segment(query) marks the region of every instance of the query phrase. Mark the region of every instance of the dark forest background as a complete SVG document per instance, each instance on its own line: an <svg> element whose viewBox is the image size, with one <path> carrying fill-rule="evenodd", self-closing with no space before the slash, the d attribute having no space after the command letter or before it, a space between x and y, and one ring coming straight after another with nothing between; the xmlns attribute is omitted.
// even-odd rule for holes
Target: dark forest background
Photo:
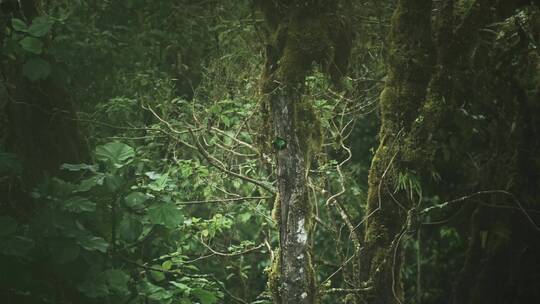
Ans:
<svg viewBox="0 0 540 304"><path fill-rule="evenodd" d="M8 304L43 303L182 303L288 303L421 304L540 303L540 10L538 1L516 0L254 0L161 0L88 1L84 0L0 0L0 302Z"/></svg>

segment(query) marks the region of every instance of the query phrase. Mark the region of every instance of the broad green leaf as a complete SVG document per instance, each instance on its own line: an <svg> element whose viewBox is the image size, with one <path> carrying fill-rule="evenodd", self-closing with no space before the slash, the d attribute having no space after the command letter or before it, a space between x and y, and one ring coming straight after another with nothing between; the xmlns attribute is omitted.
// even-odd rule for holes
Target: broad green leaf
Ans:
<svg viewBox="0 0 540 304"><path fill-rule="evenodd" d="M143 228L141 222L137 220L127 216L125 216L120 223L119 227L119 231L118 231L121 238L127 242L132 242L138 239L138 238L141 234L143 230Z"/></svg>
<svg viewBox="0 0 540 304"><path fill-rule="evenodd" d="M164 273L160 271L153 271L154 270L150 271L150 273L151 276L154 281L159 282L166 280L164 279L166 278ZM161 268L161 265L152 265L152 268L159 269Z"/></svg>
<svg viewBox="0 0 540 304"><path fill-rule="evenodd" d="M32 23L28 29L28 33L35 37L41 37L46 35L50 30L53 24L52 20L46 16L40 16L35 18L32 22Z"/></svg>
<svg viewBox="0 0 540 304"><path fill-rule="evenodd" d="M165 270L170 270L173 264L174 263L170 260L166 260L168 261L163 262L161 266L162 269Z"/></svg>
<svg viewBox="0 0 540 304"><path fill-rule="evenodd" d="M32 58L25 62L22 68L24 76L26 76L29 80L34 81L45 79L49 76L51 72L51 68L50 63L40 58Z"/></svg>
<svg viewBox="0 0 540 304"><path fill-rule="evenodd" d="M96 203L92 202L86 198L79 196L76 196L69 198L63 203L62 208L68 211L76 213L89 212L93 212L96 208Z"/></svg>
<svg viewBox="0 0 540 304"><path fill-rule="evenodd" d="M148 213L148 218L152 224L163 225L168 228L175 228L183 222L183 216L178 208L172 203L160 203L162 204L157 204L151 207Z"/></svg>
<svg viewBox="0 0 540 304"><path fill-rule="evenodd" d="M12 18L12 26L16 31L25 32L28 30L28 27L24 21L20 19L16 18Z"/></svg>
<svg viewBox="0 0 540 304"><path fill-rule="evenodd" d="M151 190L159 192L159 191L163 191L167 185L169 179L168 174L163 174L156 180L148 185L148 186Z"/></svg>
<svg viewBox="0 0 540 304"><path fill-rule="evenodd" d="M128 145L118 142L111 142L104 145L97 147L95 151L96 158L101 161L105 162L117 168L120 168L132 161L132 159L135 155L134 149Z"/></svg>
<svg viewBox="0 0 540 304"><path fill-rule="evenodd" d="M14 219L10 217L6 216L0 216L0 237L5 236L12 234L16 231L17 227L17 221Z"/></svg>
<svg viewBox="0 0 540 304"><path fill-rule="evenodd" d="M129 294L128 283L130 279L129 275L123 271L118 269L112 269L104 272L103 275L107 283L110 290L116 294L125 295Z"/></svg>
<svg viewBox="0 0 540 304"><path fill-rule="evenodd" d="M170 284L178 288L180 291L184 292L188 292L192 289L189 286L183 283L173 281L169 281Z"/></svg>
<svg viewBox="0 0 540 304"><path fill-rule="evenodd" d="M114 192L118 191L122 186L125 182L121 175L114 174L107 174L105 177L105 184L109 190L109 191Z"/></svg>
<svg viewBox="0 0 540 304"><path fill-rule="evenodd" d="M90 236L85 236L77 240L79 244L80 245L85 249L91 251L98 251L104 253L105 253L109 245L107 241L104 239L100 237Z"/></svg>
<svg viewBox="0 0 540 304"><path fill-rule="evenodd" d="M79 164L62 164L60 168L63 170L74 171L74 172L79 171L89 171L96 172L98 168L98 166L97 165Z"/></svg>
<svg viewBox="0 0 540 304"><path fill-rule="evenodd" d="M218 299L217 298L212 292L202 289L197 289L191 290L191 292L194 296L198 298L201 303L202 304L212 304L216 303Z"/></svg>
<svg viewBox="0 0 540 304"><path fill-rule="evenodd" d="M143 193L139 192L132 192L125 197L124 200L127 206L134 209L140 208L149 198L149 196Z"/></svg>
<svg viewBox="0 0 540 304"><path fill-rule="evenodd" d="M104 175L99 174L88 178L81 181L81 183L76 187L78 188L74 191L77 192L85 192L90 190L94 187L99 185L103 185L104 179Z"/></svg>
<svg viewBox="0 0 540 304"><path fill-rule="evenodd" d="M173 297L173 293L159 286L157 286L149 282L146 281L139 285L139 289L141 293L145 295L152 300L159 301L165 301L172 298Z"/></svg>
<svg viewBox="0 0 540 304"><path fill-rule="evenodd" d="M31 53L36 54L41 54L42 52L43 46L43 42L39 39L32 37L25 37L19 42L23 49Z"/></svg>
<svg viewBox="0 0 540 304"><path fill-rule="evenodd" d="M153 171L148 171L150 172L145 172L145 175L149 177L150 179L155 180L159 179L162 175Z"/></svg>

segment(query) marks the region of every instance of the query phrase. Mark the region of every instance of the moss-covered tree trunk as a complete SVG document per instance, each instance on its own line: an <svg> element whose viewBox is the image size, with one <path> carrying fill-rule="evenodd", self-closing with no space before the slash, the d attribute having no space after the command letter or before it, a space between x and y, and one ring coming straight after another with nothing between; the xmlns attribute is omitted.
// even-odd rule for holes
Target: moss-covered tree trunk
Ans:
<svg viewBox="0 0 540 304"><path fill-rule="evenodd" d="M423 117L423 113L430 109L423 109L433 68L432 58L431 23L431 0L400 0L393 16L389 44L388 70L386 84L380 98L382 122L380 133L380 144L373 159L370 173L363 248L360 253L361 279L370 287L370 291L359 295L358 303L403 303L403 294L400 271L402 262L402 256L399 244L407 231L407 220L414 220L414 206L405 190L394 193L399 177L413 179L418 172L427 165L417 156L419 152L413 143L425 134L424 127L432 117Z"/></svg>
<svg viewBox="0 0 540 304"><path fill-rule="evenodd" d="M279 198L276 206L280 232L280 250L269 279L269 285L272 291L275 303L317 303L318 299L312 260L312 255L308 240L311 238L312 222L312 208L308 197L307 176L312 156L320 146L321 138L320 124L312 106L303 97L305 77L310 73L314 64L318 64L336 79L345 70L351 43L343 36L344 26L337 14L338 1L315 1L261 1L260 5L267 21L268 27L267 60L262 82L262 89L269 111L267 128L273 131L268 140L273 141L276 155Z"/></svg>

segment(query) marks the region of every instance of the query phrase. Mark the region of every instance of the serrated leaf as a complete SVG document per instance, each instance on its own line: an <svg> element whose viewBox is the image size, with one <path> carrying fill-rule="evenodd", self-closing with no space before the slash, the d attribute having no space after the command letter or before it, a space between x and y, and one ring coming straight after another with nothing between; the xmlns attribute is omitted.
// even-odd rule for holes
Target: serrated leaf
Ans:
<svg viewBox="0 0 540 304"><path fill-rule="evenodd" d="M175 228L183 222L183 216L178 208L172 203L163 203L161 204L157 204L151 207L148 213L148 218L151 223L164 226L168 228Z"/></svg>
<svg viewBox="0 0 540 304"><path fill-rule="evenodd" d="M46 35L50 30L53 24L53 21L46 16L40 16L35 18L32 22L32 23L28 29L28 33L35 37L41 37Z"/></svg>
<svg viewBox="0 0 540 304"><path fill-rule="evenodd" d="M16 18L12 18L11 22L12 24L12 26L16 31L25 32L28 30L28 27L24 21L20 19Z"/></svg>
<svg viewBox="0 0 540 304"><path fill-rule="evenodd" d="M45 79L49 76L51 72L51 68L50 63L40 58L32 58L25 62L22 68L24 76L28 78L29 80L34 81Z"/></svg>
<svg viewBox="0 0 540 304"><path fill-rule="evenodd" d="M39 39L32 37L24 37L19 43L22 47L25 50L31 53L36 54L41 54L43 49L43 42Z"/></svg>
<svg viewBox="0 0 540 304"><path fill-rule="evenodd" d="M96 158L101 161L105 162L117 168L120 168L132 161L132 159L135 155L134 149L128 145L118 142L111 142L104 145L97 147L95 151Z"/></svg>

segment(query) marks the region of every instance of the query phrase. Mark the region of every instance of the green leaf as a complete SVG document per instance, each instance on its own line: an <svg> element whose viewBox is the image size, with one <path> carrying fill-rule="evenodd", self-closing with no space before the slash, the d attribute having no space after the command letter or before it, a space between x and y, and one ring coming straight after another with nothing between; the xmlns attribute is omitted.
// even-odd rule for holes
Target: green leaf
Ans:
<svg viewBox="0 0 540 304"><path fill-rule="evenodd" d="M96 158L101 161L105 162L117 168L120 168L132 161L132 159L135 155L134 149L128 145L118 142L111 142L104 145L97 147L95 151Z"/></svg>
<svg viewBox="0 0 540 304"><path fill-rule="evenodd" d="M132 242L136 240L141 234L143 230L143 228L141 222L137 220L127 216L125 217L124 217L120 223L119 228L119 234L122 239L128 242Z"/></svg>
<svg viewBox="0 0 540 304"><path fill-rule="evenodd" d="M50 30L53 24L53 21L46 16L40 16L38 17L37 17L33 20L31 25L28 30L28 33L35 37L41 37L46 35Z"/></svg>
<svg viewBox="0 0 540 304"><path fill-rule="evenodd" d="M169 281L170 284L178 288L180 291L185 292L189 292L191 289L188 285L181 283L173 281Z"/></svg>
<svg viewBox="0 0 540 304"><path fill-rule="evenodd" d="M130 279L129 275L123 271L118 269L112 269L104 272L103 274L110 290L116 294L125 295L129 294L128 283Z"/></svg>
<svg viewBox="0 0 540 304"><path fill-rule="evenodd" d="M161 287L155 285L149 282L146 281L141 284L140 283L139 289L144 295L148 296L149 299L157 301L164 301L172 298L173 297L173 293Z"/></svg>
<svg viewBox="0 0 540 304"><path fill-rule="evenodd" d="M156 180L148 185L148 186L151 190L159 192L159 191L163 191L167 185L169 179L168 174L163 174Z"/></svg>
<svg viewBox="0 0 540 304"><path fill-rule="evenodd" d="M97 172L98 167L97 165L79 164L62 164L60 168L63 170L71 171L75 172L80 171L86 171Z"/></svg>
<svg viewBox="0 0 540 304"><path fill-rule="evenodd" d="M81 182L77 187L78 188L74 191L77 192L85 192L90 190L94 187L98 185L103 185L105 175L98 174L100 175L93 176L83 180Z"/></svg>
<svg viewBox="0 0 540 304"><path fill-rule="evenodd" d="M91 251L98 251L104 253L105 253L109 245L107 241L104 239L100 237L90 236L85 236L79 239L78 240L78 244L82 246L85 249Z"/></svg>
<svg viewBox="0 0 540 304"><path fill-rule="evenodd" d="M137 209L141 207L149 198L149 196L143 193L139 192L132 192L124 198L124 200L127 206L133 209Z"/></svg>
<svg viewBox="0 0 540 304"><path fill-rule="evenodd" d="M166 278L164 273L160 271L155 271L153 270L149 272L151 276L154 281L159 282L164 281ZM159 269L162 267L159 265L152 265L152 268Z"/></svg>
<svg viewBox="0 0 540 304"><path fill-rule="evenodd" d="M173 265L173 262L170 260L166 260L168 261L164 261L161 266L162 269L167 271L170 270Z"/></svg>
<svg viewBox="0 0 540 304"><path fill-rule="evenodd" d="M198 298L201 303L202 304L212 304L216 303L218 299L217 298L213 293L203 289L195 289L191 291L193 295Z"/></svg>
<svg viewBox="0 0 540 304"><path fill-rule="evenodd" d="M121 188L125 181L124 181L123 177L117 174L107 174L105 177L105 184L107 187L109 191L114 192L118 191Z"/></svg>
<svg viewBox="0 0 540 304"><path fill-rule="evenodd" d="M183 216L178 208L172 203L164 203L160 204L157 204L151 207L148 213L148 218L152 224L163 225L168 228L175 228L183 222Z"/></svg>
<svg viewBox="0 0 540 304"><path fill-rule="evenodd" d="M25 32L28 30L28 27L24 21L20 19L16 18L12 18L12 26L16 31Z"/></svg>
<svg viewBox="0 0 540 304"><path fill-rule="evenodd" d="M14 219L10 217L4 216L0 216L0 237L5 236L12 234L16 231L17 227L17 221Z"/></svg>
<svg viewBox="0 0 540 304"><path fill-rule="evenodd" d="M45 79L49 76L51 72L51 68L50 63L40 58L32 58L25 62L22 68L24 76L26 76L29 80L34 81Z"/></svg>
<svg viewBox="0 0 540 304"><path fill-rule="evenodd" d="M76 213L89 212L93 212L96 208L96 203L92 202L86 198L78 196L74 196L74 197L69 198L63 203L62 208L68 211Z"/></svg>
<svg viewBox="0 0 540 304"><path fill-rule="evenodd" d="M19 43L22 47L25 50L31 53L36 54L41 54L42 52L43 46L43 42L39 39L32 37L24 37Z"/></svg>

